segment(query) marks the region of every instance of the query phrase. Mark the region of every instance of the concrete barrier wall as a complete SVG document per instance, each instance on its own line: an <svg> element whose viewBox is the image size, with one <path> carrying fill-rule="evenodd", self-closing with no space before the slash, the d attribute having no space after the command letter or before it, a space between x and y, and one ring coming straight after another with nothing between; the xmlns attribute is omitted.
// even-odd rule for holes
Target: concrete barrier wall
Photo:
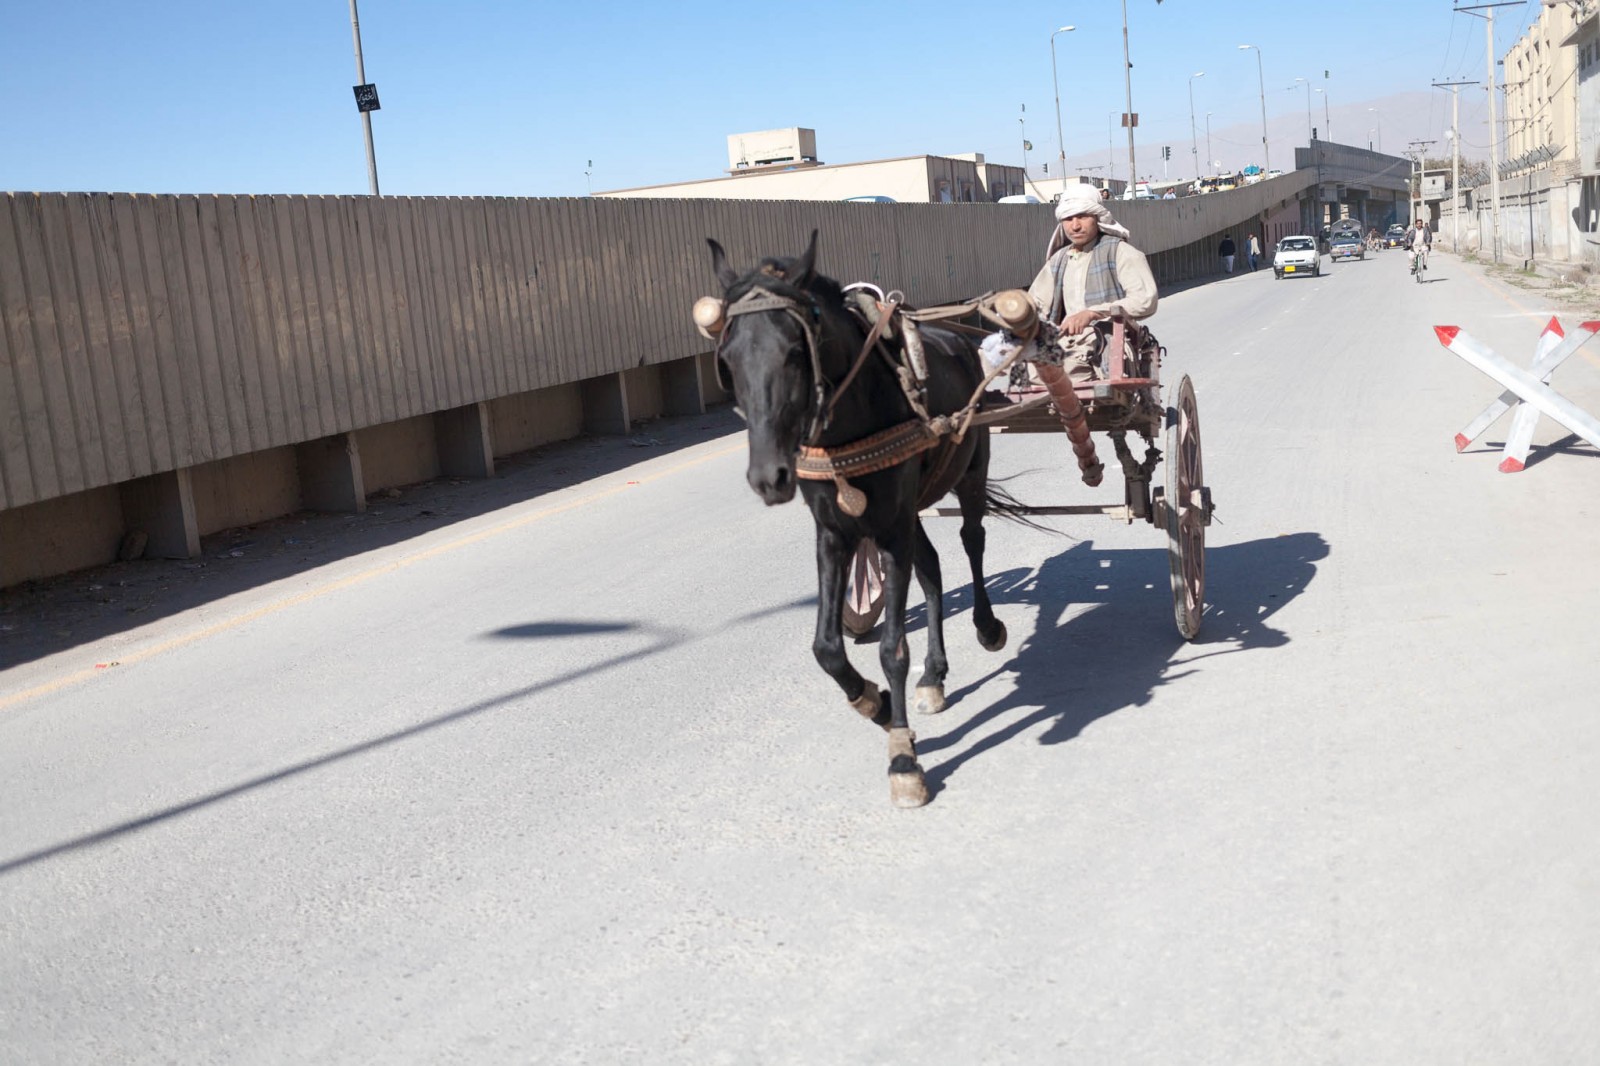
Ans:
<svg viewBox="0 0 1600 1066"><path fill-rule="evenodd" d="M623 200L152 196L12 193L0 209L0 510L158 473L696 355L706 347L690 325L686 309L712 286L704 237L720 239L737 265L800 251L811 228L821 230L820 267L834 276L900 288L915 302L929 305L1028 281L1053 223L1047 206ZM1117 212L1151 255L1199 244L1297 193L1306 182L1293 175L1228 193L1173 201L1118 203Z"/></svg>
<svg viewBox="0 0 1600 1066"><path fill-rule="evenodd" d="M1054 218L1046 205L818 203L684 200L248 197L9 193L0 202L0 586L109 559L123 534L147 536L150 554L193 555L200 535L297 509L360 509L366 492L446 474L472 476L492 472L493 457L586 432L625 432L633 420L697 410L716 398L706 343L692 328L688 308L714 287L705 237L718 238L737 267L800 252L812 229L820 230L819 269L841 280L869 280L925 306L1028 283L1039 264ZM1315 182L1298 173L1231 192L1179 200L1113 203L1165 283L1215 272L1217 234L1244 231Z"/></svg>

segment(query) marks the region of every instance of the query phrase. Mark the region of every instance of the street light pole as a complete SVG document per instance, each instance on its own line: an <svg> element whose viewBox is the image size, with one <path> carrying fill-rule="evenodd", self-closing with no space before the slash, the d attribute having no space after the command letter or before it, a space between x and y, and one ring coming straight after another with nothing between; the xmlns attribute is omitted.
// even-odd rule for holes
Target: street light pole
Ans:
<svg viewBox="0 0 1600 1066"><path fill-rule="evenodd" d="M1381 112L1376 108L1369 107L1367 110L1377 116L1375 120L1377 137L1377 151L1382 153L1381 132Z"/></svg>
<svg viewBox="0 0 1600 1066"><path fill-rule="evenodd" d="M1314 130L1311 107L1311 91L1312 87L1308 79L1298 77L1294 80L1298 83L1304 83L1307 95L1308 147L1312 138Z"/></svg>
<svg viewBox="0 0 1600 1066"><path fill-rule="evenodd" d="M1270 154L1267 131L1264 90L1264 77L1261 51L1258 46L1251 44L1242 44L1238 46L1240 50L1256 50L1258 61L1258 81L1261 105L1263 157L1263 172L1270 172Z"/></svg>
<svg viewBox="0 0 1600 1066"><path fill-rule="evenodd" d="M1137 176L1134 141L1134 128L1135 117L1132 106L1131 93L1131 62L1129 54L1129 46L1127 16L1127 0L1122 0L1125 87L1126 101L1126 119L1128 135L1129 181L1129 193L1137 193Z"/></svg>
<svg viewBox="0 0 1600 1066"><path fill-rule="evenodd" d="M1460 253L1459 236L1459 214L1461 205L1459 163L1460 152L1459 143L1459 89L1462 84L1478 84L1472 80L1443 83L1433 83L1435 87L1448 87L1452 94L1452 126L1449 134L1452 146L1452 251Z"/></svg>
<svg viewBox="0 0 1600 1066"><path fill-rule="evenodd" d="M1468 7L1458 7L1453 10L1486 18L1486 62L1488 74L1488 85L1491 194L1494 202L1492 209L1493 235L1493 258L1496 263L1501 262L1500 222L1501 206L1498 144L1500 133L1498 126L1496 92L1496 79L1494 55L1494 9L1498 7L1520 6L1512 0L1505 2L1486 3ZM1485 11L1486 15L1476 15L1480 11Z"/></svg>
<svg viewBox="0 0 1600 1066"><path fill-rule="evenodd" d="M1210 120L1213 113L1208 112L1206 115L1207 139L1208 147L1208 172L1214 171L1215 163L1212 153L1210 124Z"/></svg>
<svg viewBox="0 0 1600 1066"><path fill-rule="evenodd" d="M1108 114L1108 182L1114 182L1114 121L1118 115L1117 111Z"/></svg>
<svg viewBox="0 0 1600 1066"><path fill-rule="evenodd" d="M1331 119L1329 115L1328 102L1328 95L1325 89L1319 87L1315 89L1316 93L1323 95L1324 99L1325 117L1325 124L1323 134L1325 140L1331 141Z"/></svg>
<svg viewBox="0 0 1600 1066"><path fill-rule="evenodd" d="M362 109L361 116L363 126L371 195L379 196L379 189L370 112ZM358 76L358 85L365 86L366 82L357 8L357 0L350 0L350 7L355 59Z"/></svg>
<svg viewBox="0 0 1600 1066"><path fill-rule="evenodd" d="M1060 102L1056 60L1055 37L1060 33L1073 31L1076 26L1068 25L1059 28L1050 34L1050 42L1052 65L1052 78L1055 91L1055 113L1058 135L1058 179L1064 182L1065 170L1064 140L1062 134Z"/></svg>
<svg viewBox="0 0 1600 1066"><path fill-rule="evenodd" d="M1204 76L1204 72L1198 72L1190 76L1188 83L1191 115L1191 125L1192 145L1191 152L1195 169L1196 181L1200 179L1200 173L1197 149L1197 137L1193 93L1193 80ZM1208 138L1208 155L1209 153L1209 136Z"/></svg>

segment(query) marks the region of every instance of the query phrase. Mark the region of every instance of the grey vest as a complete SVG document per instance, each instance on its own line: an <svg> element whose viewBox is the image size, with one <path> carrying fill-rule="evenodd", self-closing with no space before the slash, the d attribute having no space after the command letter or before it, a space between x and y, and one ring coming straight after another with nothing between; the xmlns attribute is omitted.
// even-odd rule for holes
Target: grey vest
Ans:
<svg viewBox="0 0 1600 1066"><path fill-rule="evenodd" d="M1084 304L1088 306L1110 303L1127 295L1116 276L1115 261L1116 247L1122 242L1120 238L1103 233L1090 253L1090 260L1085 279ZM1061 279L1071 246L1058 251L1052 266L1053 292L1049 321L1058 325L1065 316Z"/></svg>

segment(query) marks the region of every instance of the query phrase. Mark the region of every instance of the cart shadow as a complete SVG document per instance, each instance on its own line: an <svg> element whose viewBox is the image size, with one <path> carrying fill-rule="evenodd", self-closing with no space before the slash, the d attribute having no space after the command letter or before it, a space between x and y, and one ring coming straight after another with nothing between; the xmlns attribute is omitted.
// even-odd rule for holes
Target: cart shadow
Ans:
<svg viewBox="0 0 1600 1066"><path fill-rule="evenodd" d="M1054 745L1074 739L1094 720L1149 703L1156 688L1183 679L1210 655L1284 646L1290 639L1267 621L1308 586L1329 549L1321 535L1308 532L1207 549L1208 606L1200 639L1185 646L1173 623L1167 554L1164 549L1096 550L1091 540L1080 543L1044 563L1037 571L1013 570L995 576L988 582L995 605L1024 605L1036 608L1039 620L1012 657L982 677L947 694L952 707L1004 675L1010 675L1015 686L996 701L941 734L918 740L919 754L950 753L927 769L928 784L936 791L965 763L1043 725L1039 743ZM970 586L947 596L947 616L970 604ZM977 731L994 724L1000 727L963 748Z"/></svg>

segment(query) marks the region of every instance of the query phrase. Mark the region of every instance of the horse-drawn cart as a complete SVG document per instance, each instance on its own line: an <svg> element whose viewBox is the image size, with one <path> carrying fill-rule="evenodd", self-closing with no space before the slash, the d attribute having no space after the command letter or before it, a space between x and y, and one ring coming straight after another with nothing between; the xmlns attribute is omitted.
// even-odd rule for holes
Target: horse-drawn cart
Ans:
<svg viewBox="0 0 1600 1066"><path fill-rule="evenodd" d="M938 554L919 518L931 514L958 514L973 587L970 617L980 646L993 653L1007 645L1007 626L993 611L984 574L984 517L1092 513L1148 522L1167 532L1176 620L1185 639L1197 635L1204 606L1204 531L1213 510L1202 472L1199 427L1193 390L1185 377L1164 404L1160 385L1161 348L1137 323L1113 324L1100 339L1092 376L1082 373L1086 334L1063 339L1020 290L985 295L964 304L916 311L869 285L844 286L816 271L816 233L803 254L793 258L766 258L742 276L730 266L720 243L708 241L722 294L697 300L692 315L703 336L715 342L715 370L748 423L746 483L768 506L803 498L816 526L817 612L811 652L856 713L887 731L891 802L900 807L921 806L930 796L907 711L934 714L946 708L943 583ZM994 432L1029 432L1064 429L1086 485L1098 485L1104 477L1092 434L1110 439L1126 488L1120 505L1026 507L989 482L990 444ZM911 662L905 638L907 591L915 579L927 604L926 651L912 700L906 697ZM850 663L843 634L867 632L882 614L879 655L887 687L881 690ZM1170 463L1164 488L1152 488L1163 434ZM991 335L1005 344L988 358L969 334ZM1145 439L1144 456L1134 456L1129 434ZM990 324L990 331L958 321L974 314ZM934 507L948 493L960 503L958 510Z"/></svg>
<svg viewBox="0 0 1600 1066"><path fill-rule="evenodd" d="M1185 639L1194 639L1199 632L1204 604L1205 529L1212 519L1211 493L1204 483L1200 429L1194 391L1188 375L1181 377L1167 404L1163 402L1160 376L1163 350L1148 331L1135 323L1116 320L1104 325L1096 380L1073 384L1057 368L1047 384L1017 368L1003 393L991 394L971 422L997 433L1058 433L1066 428L1088 484L1099 484L1099 465L1087 434L1102 433L1110 438L1123 475L1124 497L1122 504L1027 506L1021 511L1036 516L1095 514L1125 522L1145 521L1166 533L1176 626ZM875 543L864 540L853 559L842 616L845 629L859 638L870 632L883 608L881 566ZM1031 309L1022 293L1001 293L985 309L1009 326L1031 329ZM1151 486L1163 453L1156 444L1164 436L1167 463L1164 486ZM1130 431L1145 440L1145 456L1136 458L1126 440ZM931 507L923 516L959 516L959 507ZM1082 416L1069 410L1075 400Z"/></svg>

